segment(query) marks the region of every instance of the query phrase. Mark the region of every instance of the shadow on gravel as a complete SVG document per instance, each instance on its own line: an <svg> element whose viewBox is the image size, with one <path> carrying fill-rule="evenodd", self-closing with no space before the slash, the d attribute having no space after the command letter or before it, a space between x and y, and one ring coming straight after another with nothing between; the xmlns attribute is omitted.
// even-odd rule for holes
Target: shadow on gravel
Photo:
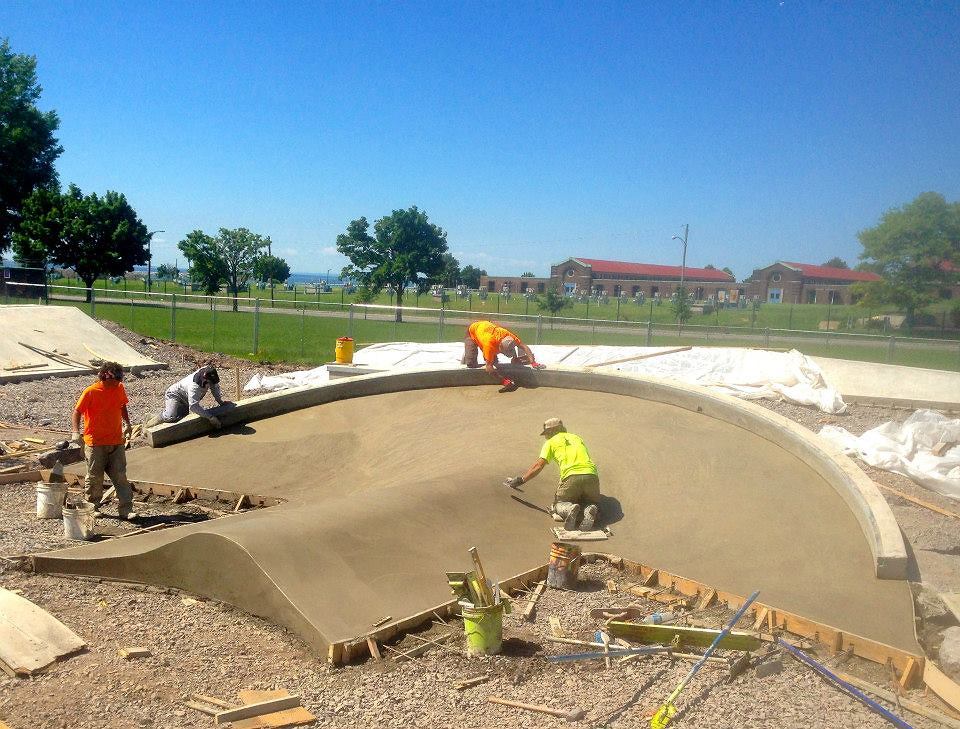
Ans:
<svg viewBox="0 0 960 729"><path fill-rule="evenodd" d="M520 657L531 657L542 651L542 646L538 643L514 637L502 640L502 655Z"/></svg>

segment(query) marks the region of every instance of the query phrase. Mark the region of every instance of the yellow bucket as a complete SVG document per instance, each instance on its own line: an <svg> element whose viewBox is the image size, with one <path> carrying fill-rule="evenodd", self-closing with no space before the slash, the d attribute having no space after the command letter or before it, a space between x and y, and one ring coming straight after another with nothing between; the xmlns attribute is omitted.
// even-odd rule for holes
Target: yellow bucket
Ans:
<svg viewBox="0 0 960 729"><path fill-rule="evenodd" d="M336 340L335 353L335 359L337 364L352 364L354 349L354 342L353 338L347 337L341 337Z"/></svg>
<svg viewBox="0 0 960 729"><path fill-rule="evenodd" d="M504 602L488 607L468 607L461 604L461 611L464 623L464 629L467 641L467 655L489 655L500 654L502 646Z"/></svg>

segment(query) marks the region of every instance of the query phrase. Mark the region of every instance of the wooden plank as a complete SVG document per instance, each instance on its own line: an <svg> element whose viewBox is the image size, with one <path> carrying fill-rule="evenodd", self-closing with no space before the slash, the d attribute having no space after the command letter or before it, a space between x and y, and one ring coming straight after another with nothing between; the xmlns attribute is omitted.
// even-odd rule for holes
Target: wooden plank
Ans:
<svg viewBox="0 0 960 729"><path fill-rule="evenodd" d="M931 661L926 661L924 667L923 674L923 678L928 688L932 691L942 700L955 711L960 712L960 686L947 676Z"/></svg>
<svg viewBox="0 0 960 729"><path fill-rule="evenodd" d="M706 608L716 600L717 594L716 590L712 588L705 592L703 596L697 604L696 609L698 610L702 610Z"/></svg>
<svg viewBox="0 0 960 729"><path fill-rule="evenodd" d="M632 356L624 357L599 363L585 365L585 368L594 368L634 361L638 361L655 357L691 350L693 346L683 346L651 353L646 353Z"/></svg>
<svg viewBox="0 0 960 729"><path fill-rule="evenodd" d="M248 719L239 720L233 723L233 729L275 729L312 723L316 721L316 717L304 707L300 706L290 709L266 714ZM271 699L289 696L287 690L243 690L238 693L238 697L245 703L255 703Z"/></svg>
<svg viewBox="0 0 960 729"><path fill-rule="evenodd" d="M641 624L616 621L607 622L607 628L612 635L639 643L669 645L678 640L680 646L693 646L708 647L721 631L710 629L668 625ZM725 649L750 651L755 650L762 645L762 641L752 634L732 631L721 640L718 647Z"/></svg>
<svg viewBox="0 0 960 729"><path fill-rule="evenodd" d="M215 697L213 697L203 694L193 694L189 697L193 700L207 703L217 707L227 709L236 708L237 704L232 704Z"/></svg>
<svg viewBox="0 0 960 729"><path fill-rule="evenodd" d="M370 637L367 637L366 642L371 656L374 660L378 661L383 660L376 640Z"/></svg>
<svg viewBox="0 0 960 729"><path fill-rule="evenodd" d="M523 611L522 616L525 621L532 621L537 602L545 590L546 588L546 581L540 581L536 586L528 602Z"/></svg>
<svg viewBox="0 0 960 729"><path fill-rule="evenodd" d="M857 677L842 673L837 673L838 677L866 693L871 694L894 705L898 703L905 709L911 712L938 722L951 729L960 729L960 721L913 700L897 695L893 692L865 681Z"/></svg>
<svg viewBox="0 0 960 729"><path fill-rule="evenodd" d="M561 624L559 617L555 616L549 616L549 623L552 636L557 637L566 637L566 634Z"/></svg>
<svg viewBox="0 0 960 729"><path fill-rule="evenodd" d="M954 512L943 508L931 503L912 496L902 491L885 485L878 482L874 482L875 485L884 490L892 493L914 504L943 515L960 520L960 514Z"/></svg>
<svg viewBox="0 0 960 729"><path fill-rule="evenodd" d="M9 666L19 675L29 675L44 668L59 658L79 650L85 646L85 642L51 614L24 598L0 587L0 659Z"/></svg>
<svg viewBox="0 0 960 729"><path fill-rule="evenodd" d="M902 691L908 690L914 686L921 677L921 671L919 663L914 659L910 659L902 673L899 680L899 685Z"/></svg>
<svg viewBox="0 0 960 729"><path fill-rule="evenodd" d="M753 627L753 631L759 631L763 626L769 612L768 607L758 606L756 607L760 608L756 610L756 618Z"/></svg>
<svg viewBox="0 0 960 729"><path fill-rule="evenodd" d="M119 657L129 660L136 658L144 658L152 656L152 653L149 649L140 647L130 647L117 650Z"/></svg>
<svg viewBox="0 0 960 729"><path fill-rule="evenodd" d="M300 706L300 697L296 695L271 699L217 712L214 716L215 725L219 725L252 717L256 717L271 713L293 708Z"/></svg>

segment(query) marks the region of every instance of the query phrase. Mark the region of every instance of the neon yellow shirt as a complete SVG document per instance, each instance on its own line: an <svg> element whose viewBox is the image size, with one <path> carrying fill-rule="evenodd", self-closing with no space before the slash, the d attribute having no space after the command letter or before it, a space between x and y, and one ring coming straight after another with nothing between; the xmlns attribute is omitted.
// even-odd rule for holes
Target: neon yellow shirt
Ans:
<svg viewBox="0 0 960 729"><path fill-rule="evenodd" d="M566 432L560 432L545 441L540 453L540 458L558 463L561 481L574 474L597 474L597 469L590 457L584 442L579 436Z"/></svg>

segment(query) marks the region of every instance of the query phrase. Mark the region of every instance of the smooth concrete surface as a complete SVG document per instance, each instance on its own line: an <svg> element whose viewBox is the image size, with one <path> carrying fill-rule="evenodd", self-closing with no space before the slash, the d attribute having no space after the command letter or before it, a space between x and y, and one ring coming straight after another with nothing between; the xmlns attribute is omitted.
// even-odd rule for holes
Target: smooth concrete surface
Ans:
<svg viewBox="0 0 960 729"><path fill-rule="evenodd" d="M167 365L143 356L79 309L70 306L9 305L0 307L0 383L14 382L56 376L71 376L97 371L91 360L101 359L119 362L127 371L165 369ZM60 363L20 345L20 341L47 351L55 351L78 364L74 366ZM29 365L46 365L28 369L9 369Z"/></svg>
<svg viewBox="0 0 960 729"><path fill-rule="evenodd" d="M945 410L960 410L960 372L820 357L811 357L821 368L828 382L839 390L846 401L919 408L924 407ZM958 350L958 363L960 363L960 350Z"/></svg>
<svg viewBox="0 0 960 729"><path fill-rule="evenodd" d="M886 501L871 480L835 446L822 441L805 428L764 408L701 387L624 372L598 372L592 369L553 366L540 372L516 366L510 376L526 388L555 387L611 393L666 403L723 420L760 435L806 463L836 489L855 516L872 551L876 577L904 580L908 562L906 548L897 523ZM226 425L248 422L314 405L371 395L445 386L480 385L489 384L489 376L479 370L449 366L435 368L384 373L358 377L350 381L328 382L258 396L218 410L218 417ZM206 419L190 416L181 421L151 429L147 437L154 447L175 442L212 430Z"/></svg>
<svg viewBox="0 0 960 729"><path fill-rule="evenodd" d="M38 570L101 575L179 587L221 599L293 629L319 651L332 642L364 635L379 618L408 616L450 599L444 572L471 568L467 548L477 546L491 578L504 578L547 562L553 521L513 499L501 480L524 470L538 455L542 420L557 415L586 440L599 469L613 536L602 549L744 595L757 588L767 603L903 649L916 650L910 594L906 582L876 579L874 556L857 519L837 489L803 459L741 425L715 417L710 399L686 407L634 396L557 387L529 387L504 396L490 385L418 389L340 400L253 422L163 448L130 452L131 478L281 496L287 504L234 517L36 556ZM524 488L523 499L548 507L557 481L553 464Z"/></svg>

